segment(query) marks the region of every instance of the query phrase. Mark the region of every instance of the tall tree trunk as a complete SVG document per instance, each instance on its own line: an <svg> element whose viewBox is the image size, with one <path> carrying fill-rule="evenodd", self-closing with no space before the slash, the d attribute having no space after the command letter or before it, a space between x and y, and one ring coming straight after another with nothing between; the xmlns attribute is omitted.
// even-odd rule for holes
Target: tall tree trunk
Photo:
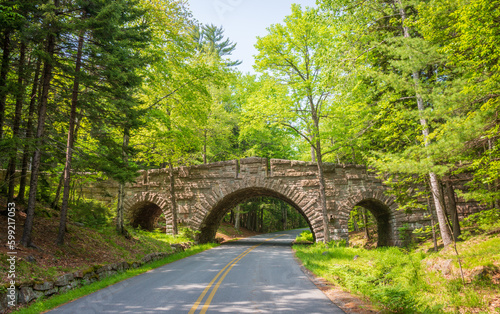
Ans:
<svg viewBox="0 0 500 314"><path fill-rule="evenodd" d="M283 230L287 230L287 210L286 206L284 206L283 202L279 201L281 202L279 202L282 209L283 228Z"/></svg>
<svg viewBox="0 0 500 314"><path fill-rule="evenodd" d="M17 92L16 97L15 114L13 124L13 132L14 146L12 149L12 154L10 158L8 170L9 183L8 196L8 203L14 202L15 175L17 160L18 141L20 137L20 126L24 96L24 76L25 56L26 44L21 40L20 49L20 53L18 69Z"/></svg>
<svg viewBox="0 0 500 314"><path fill-rule="evenodd" d="M427 204L429 211L431 215L431 227L433 243L434 247L434 251L437 252L438 250L437 240L435 228L435 221L433 211L431 205L430 197L427 197Z"/></svg>
<svg viewBox="0 0 500 314"><path fill-rule="evenodd" d="M4 35L2 48L3 52L2 55L2 59L0 71L0 139L4 138L3 137L3 129L5 117L6 99L8 93L7 86L7 75L9 70L10 52L10 30L5 30Z"/></svg>
<svg viewBox="0 0 500 314"><path fill-rule="evenodd" d="M30 96L30 103L28 113L28 120L26 125L26 129L25 138L27 141L25 144L24 149L22 160L21 173L20 179L19 192L17 197L17 201L24 204L26 182L30 152L31 151L29 141L31 141L32 135L33 122L36 102L39 97L36 97L39 90L39 77L41 66L41 58L38 58L35 72L33 82L32 90Z"/></svg>
<svg viewBox="0 0 500 314"><path fill-rule="evenodd" d="M452 183L451 183L449 178L445 182L445 186L447 198L447 204L446 204L449 215L450 213L450 218L452 225L453 237L456 242L461 234L461 232L459 219L458 214L454 189Z"/></svg>
<svg viewBox="0 0 500 314"><path fill-rule="evenodd" d="M236 230L239 230L240 226L240 205L239 203L236 207L235 211L236 213L235 224L234 226Z"/></svg>
<svg viewBox="0 0 500 314"><path fill-rule="evenodd" d="M319 188L320 196L320 204L322 212L323 223L324 231L324 242L326 243L330 241L329 223L327 214L326 191L325 181L323 169L323 165L321 151L321 144L319 138L316 142L316 154L318 173Z"/></svg>
<svg viewBox="0 0 500 314"><path fill-rule="evenodd" d="M203 163L206 164L207 164L207 130L205 127L204 134L203 151Z"/></svg>
<svg viewBox="0 0 500 314"><path fill-rule="evenodd" d="M175 193L175 181L173 165L171 160L170 159L168 163L169 167L170 191L171 200L172 208L172 222L173 234L176 235L178 234L178 230L177 221L178 220L177 215L177 205Z"/></svg>
<svg viewBox="0 0 500 314"><path fill-rule="evenodd" d="M263 226L264 210L263 206L261 206L260 211L260 225L259 232L263 232L263 227L265 226Z"/></svg>
<svg viewBox="0 0 500 314"><path fill-rule="evenodd" d="M66 156L64 172L63 195L60 216L60 220L58 236L56 242L58 246L64 244L64 239L66 227L69 194L70 190L71 176L71 164L73 152L74 136L76 117L76 112L78 100L80 79L79 80L84 40L83 33L79 36L75 68L75 75L72 94L72 99L70 113L70 117L67 140L66 151Z"/></svg>
<svg viewBox="0 0 500 314"><path fill-rule="evenodd" d="M119 184L117 208L116 229L118 234L123 235L125 234L124 221L124 209L125 187L126 182L120 181ZM122 147L122 160L124 164L128 164L128 157L127 152L129 143L130 133L128 126L124 126L124 131Z"/></svg>
<svg viewBox="0 0 500 314"><path fill-rule="evenodd" d="M365 208L362 208L362 215L364 226L365 237L368 241L369 240L371 239L368 228L368 222L366 210Z"/></svg>
<svg viewBox="0 0 500 314"><path fill-rule="evenodd" d="M353 214L352 216L352 220L354 229L355 232L359 232L359 230L360 230L357 222L358 218L358 215L357 214Z"/></svg>
<svg viewBox="0 0 500 314"><path fill-rule="evenodd" d="M50 206L54 209L57 209L57 205L59 201L61 195L61 191L63 187L64 178L65 172L63 171L60 176L58 186L56 190L56 194L53 201ZM74 129L74 134L72 144L72 148L73 148L77 140L78 136L78 131L81 119L80 121L77 116ZM80 196L79 194L79 200L80 198L81 194Z"/></svg>
<svg viewBox="0 0 500 314"><path fill-rule="evenodd" d="M31 174L29 198L27 208L27 216L25 222L21 243L24 246L32 245L31 237L34 217L39 171L41 163L41 150L44 134L46 114L50 85L52 79L53 61L53 57L55 49L55 34L51 31L48 36L46 54L47 58L44 64L41 102L38 111L38 124L36 136L36 144ZM54 0L54 5L57 11L59 4L59 0Z"/></svg>
<svg viewBox="0 0 500 314"><path fill-rule="evenodd" d="M451 234L447 225L445 210L442 203L443 197L437 175L433 172L429 172L430 182L430 186L435 205L436 213L438 219L441 236L445 247L452 244ZM414 71L412 74L415 86L418 110L420 114L420 123L423 128L422 133L424 137L424 142L426 148L429 144L429 132L427 120L423 116L425 109L423 100L420 94L418 93L419 81L420 76L418 71ZM401 21L402 19L404 38L410 38L409 28L404 25L406 18L406 13L402 4L401 0L397 0L400 7Z"/></svg>
<svg viewBox="0 0 500 314"><path fill-rule="evenodd" d="M63 186L65 173L64 169L59 178L58 185L56 190L56 194L52 203L51 204L51 208L53 209L57 209L57 205L59 201L61 192Z"/></svg>

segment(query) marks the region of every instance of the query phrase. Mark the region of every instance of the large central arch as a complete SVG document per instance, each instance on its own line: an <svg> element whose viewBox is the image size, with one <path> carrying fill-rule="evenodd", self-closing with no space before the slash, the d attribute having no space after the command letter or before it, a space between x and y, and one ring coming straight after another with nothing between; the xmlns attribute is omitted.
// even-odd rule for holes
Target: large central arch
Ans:
<svg viewBox="0 0 500 314"><path fill-rule="evenodd" d="M237 205L249 199L256 197L273 197L284 201L289 204L299 212L306 220L314 236L323 230L317 224L313 224L313 221L317 219L315 211L305 211L292 199L281 193L265 187L247 187L231 192L223 197L210 209L200 225L200 233L198 238L200 243L204 243L213 241L220 223L225 214Z"/></svg>

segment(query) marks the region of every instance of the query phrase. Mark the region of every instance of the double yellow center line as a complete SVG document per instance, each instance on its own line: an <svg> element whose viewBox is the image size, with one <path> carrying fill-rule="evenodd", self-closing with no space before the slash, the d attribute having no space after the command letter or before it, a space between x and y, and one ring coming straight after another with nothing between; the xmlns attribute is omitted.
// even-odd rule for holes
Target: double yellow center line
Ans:
<svg viewBox="0 0 500 314"><path fill-rule="evenodd" d="M234 265L250 252L267 241L280 237L285 235L280 235L267 239L261 243L253 246L249 248L232 260L221 270L217 274L210 282L201 294L194 304L188 314L194 314L197 309L214 283L216 281L217 281L210 294L206 300L202 308L201 309L200 314L205 314L214 296L220 285L226 276L230 271Z"/></svg>

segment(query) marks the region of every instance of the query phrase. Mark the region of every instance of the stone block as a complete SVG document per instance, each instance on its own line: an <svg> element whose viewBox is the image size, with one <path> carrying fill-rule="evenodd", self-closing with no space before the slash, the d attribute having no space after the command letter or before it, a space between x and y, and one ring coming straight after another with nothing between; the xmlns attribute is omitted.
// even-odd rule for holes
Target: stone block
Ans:
<svg viewBox="0 0 500 314"><path fill-rule="evenodd" d="M67 285L74 279L74 275L71 273L63 275L59 277L58 277L54 283L57 286L63 286Z"/></svg>
<svg viewBox="0 0 500 314"><path fill-rule="evenodd" d="M82 279L84 276L84 274L82 270L78 270L74 272L73 271L73 275L75 279Z"/></svg>
<svg viewBox="0 0 500 314"><path fill-rule="evenodd" d="M99 274L99 273L113 270L113 268L111 264L107 264L109 265L105 265L99 268L98 268L96 272Z"/></svg>
<svg viewBox="0 0 500 314"><path fill-rule="evenodd" d="M18 302L22 304L24 304L28 303L32 300L36 299L36 295L35 292L31 286L24 286L20 288L19 293Z"/></svg>
<svg viewBox="0 0 500 314"><path fill-rule="evenodd" d="M54 288L44 291L44 295L47 296L48 296L58 293L59 288L58 287L54 287Z"/></svg>
<svg viewBox="0 0 500 314"><path fill-rule="evenodd" d="M54 287L54 283L52 282L47 282L47 281L43 283L36 283L33 285L33 289L36 290L40 291L44 291L52 289Z"/></svg>

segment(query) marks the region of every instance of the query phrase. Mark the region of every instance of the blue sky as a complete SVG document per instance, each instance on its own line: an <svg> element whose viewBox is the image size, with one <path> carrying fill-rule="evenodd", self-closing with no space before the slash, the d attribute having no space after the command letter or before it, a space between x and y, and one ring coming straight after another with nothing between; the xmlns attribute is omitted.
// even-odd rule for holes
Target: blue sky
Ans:
<svg viewBox="0 0 500 314"><path fill-rule="evenodd" d="M236 48L231 58L233 60L242 60L243 62L238 68L244 73L249 72L254 73L252 66L253 64L253 55L258 54L253 45L256 43L256 36L265 36L267 33L266 28L272 24L281 23L285 17L291 13L290 7L293 2L304 6L315 6L315 0L188 0L189 6L195 18L200 22L204 24L213 24L224 28L226 37L237 44Z"/></svg>

